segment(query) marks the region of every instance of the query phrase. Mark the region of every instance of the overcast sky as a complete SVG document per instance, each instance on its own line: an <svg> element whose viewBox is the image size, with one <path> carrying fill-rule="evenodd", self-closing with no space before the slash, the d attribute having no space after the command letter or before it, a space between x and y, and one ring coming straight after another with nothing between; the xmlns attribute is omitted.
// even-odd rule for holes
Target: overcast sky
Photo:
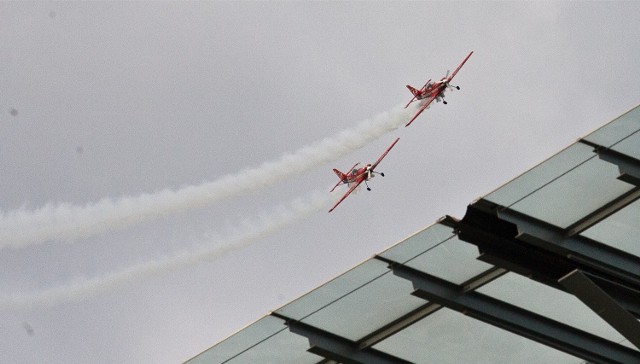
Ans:
<svg viewBox="0 0 640 364"><path fill-rule="evenodd" d="M447 214L462 218L468 203L507 182L584 135L640 103L640 4L636 2L507 3L299 2L277 3L46 3L2 2L0 6L0 323L0 362L178 363L188 359L250 323ZM439 79L473 50L473 55L454 80L462 89L448 94L448 105L435 104L409 127L382 132L376 124L395 125L399 107L412 98L404 84L420 86L430 78ZM387 176L371 180L372 191L353 194L329 215L326 211L340 195L327 192L337 180L331 168L347 169L356 162L371 163L399 136L401 140L378 168Z"/></svg>

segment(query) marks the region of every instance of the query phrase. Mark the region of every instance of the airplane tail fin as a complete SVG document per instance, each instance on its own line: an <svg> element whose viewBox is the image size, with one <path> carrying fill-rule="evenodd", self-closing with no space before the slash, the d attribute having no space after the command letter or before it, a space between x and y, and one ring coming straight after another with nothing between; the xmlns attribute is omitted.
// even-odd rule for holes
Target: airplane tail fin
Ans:
<svg viewBox="0 0 640 364"><path fill-rule="evenodd" d="M420 96L420 91L409 85L406 85L406 86L410 91L413 94L413 98L406 104L405 109Z"/></svg>
<svg viewBox="0 0 640 364"><path fill-rule="evenodd" d="M406 86L414 96L415 97L419 96L420 95L420 91L409 85L406 85Z"/></svg>
<svg viewBox="0 0 640 364"><path fill-rule="evenodd" d="M346 175L337 169L334 168L333 170L336 175L341 179L339 180L344 180L346 177Z"/></svg>

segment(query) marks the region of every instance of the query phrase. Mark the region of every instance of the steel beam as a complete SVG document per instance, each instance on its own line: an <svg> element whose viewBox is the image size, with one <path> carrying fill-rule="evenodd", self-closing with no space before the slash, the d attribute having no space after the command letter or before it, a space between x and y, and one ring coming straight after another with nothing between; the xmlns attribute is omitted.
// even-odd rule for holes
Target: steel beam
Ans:
<svg viewBox="0 0 640 364"><path fill-rule="evenodd" d="M608 280L583 272L592 281L627 311L635 316L635 317L640 319L640 291L631 290L630 288Z"/></svg>
<svg viewBox="0 0 640 364"><path fill-rule="evenodd" d="M410 362L372 348L360 349L357 343L307 324L299 321L292 320L277 314L271 313L280 318L285 319L290 331L294 333L305 337L309 340L310 346L309 352L319 355L327 359L346 364L410 364Z"/></svg>
<svg viewBox="0 0 640 364"><path fill-rule="evenodd" d="M489 263L537 280L545 284L559 287L557 280L574 269L575 265L557 252L553 251L518 240L519 232L516 224L498 218L495 206L481 200L469 206L464 218L458 222L456 229L460 239L478 246L480 253L480 259ZM546 241L542 242L549 245Z"/></svg>
<svg viewBox="0 0 640 364"><path fill-rule="evenodd" d="M640 161L637 159L609 148L591 142L583 139L579 142L594 147L594 150L598 155L600 159L614 164L618 166L620 173L619 179L628 183L640 186Z"/></svg>
<svg viewBox="0 0 640 364"><path fill-rule="evenodd" d="M627 339L638 348L640 348L640 323L628 312L623 308L612 298L585 274L579 270L575 270L570 273L559 280L559 283L578 298Z"/></svg>
<svg viewBox="0 0 640 364"><path fill-rule="evenodd" d="M414 295L457 311L469 316L498 327L589 361L600 363L635 363L640 362L640 352L577 329L474 291L464 292L460 286L403 265L392 266L393 274L411 281L415 289Z"/></svg>
<svg viewBox="0 0 640 364"><path fill-rule="evenodd" d="M443 306L429 302L393 321L366 336L358 341L360 349L372 346L409 326L440 309ZM494 267L469 279L461 284L463 291L474 290L505 274L506 270L500 268ZM391 269L394 265L402 264L401 262L397 262L381 256L375 256L375 259L383 261L389 264Z"/></svg>
<svg viewBox="0 0 640 364"><path fill-rule="evenodd" d="M579 220L565 229L564 236L569 237L579 234L630 204L634 202L640 198L640 187L636 187L613 200L584 217Z"/></svg>
<svg viewBox="0 0 640 364"><path fill-rule="evenodd" d="M430 302L391 322L380 329L373 332L358 341L358 347L362 349L370 347L400 331L427 316L441 308L441 306Z"/></svg>
<svg viewBox="0 0 640 364"><path fill-rule="evenodd" d="M611 276L616 280L620 280L640 290L640 258L624 251L582 236L567 236L565 231L548 223L533 218L509 209L503 209L497 213L497 218L516 225L518 232L516 239L562 256L578 265L588 266L591 271L595 270L606 276Z"/></svg>
<svg viewBox="0 0 640 364"><path fill-rule="evenodd" d="M566 237L562 229L520 213L503 208L485 200L480 200L469 206L464 218L456 223L456 228L460 239L477 245L481 253L480 259L487 262L515 272L556 288L566 290L558 281L562 277L577 269L587 272L596 279L596 283L628 311L640 318L640 258L620 250L581 236Z"/></svg>

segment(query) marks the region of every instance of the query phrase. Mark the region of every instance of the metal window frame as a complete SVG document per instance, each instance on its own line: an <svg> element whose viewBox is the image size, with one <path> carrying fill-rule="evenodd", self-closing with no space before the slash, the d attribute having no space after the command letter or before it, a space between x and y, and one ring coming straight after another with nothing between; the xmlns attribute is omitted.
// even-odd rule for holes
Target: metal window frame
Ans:
<svg viewBox="0 0 640 364"><path fill-rule="evenodd" d="M597 153L600 159L617 165L620 172L618 179L637 186L640 186L640 162L639 160L610 148L592 142L584 139L580 139L579 142L590 146L594 148L594 152Z"/></svg>
<svg viewBox="0 0 640 364"><path fill-rule="evenodd" d="M369 347L362 349L358 343L347 339L297 320L293 320L277 313L270 313L274 316L283 319L291 332L306 337L309 341L309 352L323 357L330 360L346 364L410 364L411 362L405 360Z"/></svg>
<svg viewBox="0 0 640 364"><path fill-rule="evenodd" d="M640 352L564 324L474 291L464 291L461 286L452 283L417 270L403 265L397 265L392 267L394 274L411 281L415 289L414 295L457 311L474 318L581 358L593 362L608 362L627 363L640 362Z"/></svg>
<svg viewBox="0 0 640 364"><path fill-rule="evenodd" d="M479 259L531 278L545 284L572 294L582 301L632 343L640 348L640 324L637 319L640 315L640 258L593 240L580 236L568 236L565 230L523 214L481 199L468 207L467 212L462 220L453 223L457 230L460 239L477 245L480 252Z"/></svg>

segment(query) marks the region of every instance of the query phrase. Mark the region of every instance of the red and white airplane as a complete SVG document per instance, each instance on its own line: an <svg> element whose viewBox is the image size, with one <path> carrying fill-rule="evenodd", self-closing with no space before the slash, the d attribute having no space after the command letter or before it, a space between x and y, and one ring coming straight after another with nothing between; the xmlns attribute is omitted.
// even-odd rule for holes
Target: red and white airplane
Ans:
<svg viewBox="0 0 640 364"><path fill-rule="evenodd" d="M406 86L414 96L405 107L406 108L413 102L417 100L422 100L426 99L420 107L418 111L405 126L409 126L424 110L428 108L431 103L435 100L438 102L442 100L444 104L448 104L444 99L445 90L450 89L454 87L459 90L460 86L452 86L450 83L454 77L461 68L473 53L472 50L450 76L448 70L446 75L438 81L433 83L429 79L421 89L417 89L409 85Z"/></svg>
<svg viewBox="0 0 640 364"><path fill-rule="evenodd" d="M331 212L352 192L364 181L367 186L367 190L371 190L366 182L373 178L376 173L384 177L384 173L376 172L375 169L382 160L395 145L399 141L398 137L391 145L378 159L374 164L368 164L364 167L356 168L359 163L357 163L351 168L349 172L344 173L336 169L332 169L341 180L331 189L330 193L341 184L347 184L351 187L349 189L328 212Z"/></svg>

